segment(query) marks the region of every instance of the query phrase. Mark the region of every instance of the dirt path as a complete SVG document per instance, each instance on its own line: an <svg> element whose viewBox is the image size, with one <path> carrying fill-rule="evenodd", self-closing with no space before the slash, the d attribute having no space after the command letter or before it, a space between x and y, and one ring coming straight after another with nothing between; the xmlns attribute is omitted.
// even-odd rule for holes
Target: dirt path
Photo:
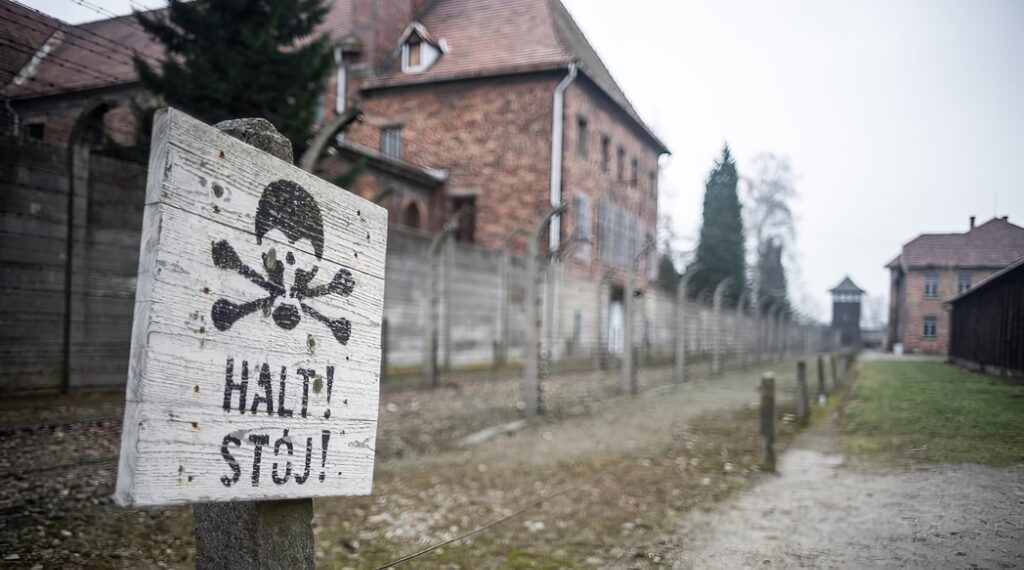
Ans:
<svg viewBox="0 0 1024 570"><path fill-rule="evenodd" d="M780 474L712 512L691 512L681 522L682 548L672 559L679 568L812 567L1018 568L1024 566L1024 466L1001 468L972 465L943 466L876 472L849 464L836 450L837 446L829 427L801 436L781 458Z"/></svg>
<svg viewBox="0 0 1024 570"><path fill-rule="evenodd" d="M679 386L671 385L671 368L644 371L644 383L651 387L634 397L608 397L602 400L594 398L544 418L538 418L522 431L463 450L451 450L443 455L415 456L414 461L421 466L436 462L448 464L471 461L516 466L543 466L613 453L642 453L663 448L695 417L706 412L724 411L757 405L760 370L775 370L779 403L793 402L796 392L795 361L789 360L739 370L730 370L713 379L703 377ZM379 468L401 469L407 458L381 462ZM590 381L591 376L583 372L578 378L561 380L562 385L577 381L582 384ZM487 426L505 420L495 413ZM467 405L464 401L455 400L453 405ZM617 383L617 377L611 374L612 382Z"/></svg>

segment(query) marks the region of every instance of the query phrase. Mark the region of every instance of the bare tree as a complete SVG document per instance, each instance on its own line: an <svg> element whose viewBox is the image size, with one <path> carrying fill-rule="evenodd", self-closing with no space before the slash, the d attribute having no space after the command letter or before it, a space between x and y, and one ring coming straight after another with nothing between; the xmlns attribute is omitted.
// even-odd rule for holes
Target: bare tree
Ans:
<svg viewBox="0 0 1024 570"><path fill-rule="evenodd" d="M768 244L782 245L782 250L789 254L788 261L792 264L796 263L794 242L796 238L795 219L790 205L797 195L794 185L792 167L788 159L769 153L763 153L755 157L752 166L753 175L743 178L744 224L747 229L748 250L759 256L765 251ZM758 274L758 259L747 265L753 269L751 277L755 294L753 298L759 301L762 297L762 276Z"/></svg>
<svg viewBox="0 0 1024 570"><path fill-rule="evenodd" d="M865 329L883 329L887 322L887 308L885 300L881 295L871 295L864 298L862 323Z"/></svg>

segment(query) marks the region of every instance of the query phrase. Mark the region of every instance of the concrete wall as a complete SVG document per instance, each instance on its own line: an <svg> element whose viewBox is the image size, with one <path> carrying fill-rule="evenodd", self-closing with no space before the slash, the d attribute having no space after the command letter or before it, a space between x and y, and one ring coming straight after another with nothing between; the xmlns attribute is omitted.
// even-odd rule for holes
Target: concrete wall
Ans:
<svg viewBox="0 0 1024 570"><path fill-rule="evenodd" d="M69 367L68 389L79 389L124 384L126 377L146 171L141 166L83 152L75 153L75 190L69 225L69 155L67 150L0 139L0 220L0 318L5 326L0 347L0 392L63 389L65 361ZM67 258L71 252L71 278L69 283ZM65 333L69 334L70 346L65 345Z"/></svg>
<svg viewBox="0 0 1024 570"><path fill-rule="evenodd" d="M146 171L142 166L80 151L75 154L75 177L68 176L69 153L64 150L0 139L0 152L5 158L0 167L0 317L5 325L0 346L0 392L122 387L126 379ZM503 329L501 308L507 293L509 301L509 359L521 359L525 336L525 260L516 254L508 258L508 271L503 253L453 241L440 250L439 362L455 367L490 363ZM555 359L591 356L596 349L607 350L613 285L575 276L564 263L542 264L540 275L544 321L542 342ZM430 272L429 247L434 234L396 227L390 230L386 264L385 313L389 327L389 365L393 368L417 367L422 363ZM634 338L636 345L655 355L671 355L676 337L675 296L647 288L635 300ZM755 352L758 334L765 326L749 315L737 320L734 308L725 307L719 324L724 355L729 359L741 346ZM711 306L690 301L685 324L688 352L705 354L713 349L715 320ZM73 177L72 224L68 224L68 195ZM69 234L71 238L71 280L66 279ZM70 351L65 352L65 330L70 336ZM68 384L64 384L65 361L69 367ZM796 344L795 332L790 330L790 347ZM65 309L70 285L70 312Z"/></svg>

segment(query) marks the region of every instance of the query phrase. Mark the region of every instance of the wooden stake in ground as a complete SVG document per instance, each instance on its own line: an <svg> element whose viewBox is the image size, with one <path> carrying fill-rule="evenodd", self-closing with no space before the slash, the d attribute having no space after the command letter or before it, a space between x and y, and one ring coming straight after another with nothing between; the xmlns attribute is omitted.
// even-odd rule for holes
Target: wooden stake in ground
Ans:
<svg viewBox="0 0 1024 570"><path fill-rule="evenodd" d="M776 462L774 449L775 433L774 417L775 413L775 381L772 373L765 373L762 378L760 387L761 397L760 413L761 419L760 432L763 440L762 455L762 467L769 471L774 471Z"/></svg>
<svg viewBox="0 0 1024 570"><path fill-rule="evenodd" d="M801 360L797 362L797 403L796 418L799 425L807 426L809 417L809 400L806 375L806 365L805 361Z"/></svg>
<svg viewBox="0 0 1024 570"><path fill-rule="evenodd" d="M837 359L835 353L830 353L829 358L832 379L833 389L836 392L839 388L839 378L837 374Z"/></svg>
<svg viewBox="0 0 1024 570"><path fill-rule="evenodd" d="M387 211L293 166L290 143L262 118L227 121L213 128L169 108L155 114L143 230L122 442L115 498L120 505L139 506L195 503L197 568L253 567L313 568L312 497L368 494L371 490L377 417Z"/></svg>
<svg viewBox="0 0 1024 570"><path fill-rule="evenodd" d="M819 354L817 357L817 370L818 374L817 393L818 401L820 405L824 405L827 400L827 394L825 372L823 355Z"/></svg>

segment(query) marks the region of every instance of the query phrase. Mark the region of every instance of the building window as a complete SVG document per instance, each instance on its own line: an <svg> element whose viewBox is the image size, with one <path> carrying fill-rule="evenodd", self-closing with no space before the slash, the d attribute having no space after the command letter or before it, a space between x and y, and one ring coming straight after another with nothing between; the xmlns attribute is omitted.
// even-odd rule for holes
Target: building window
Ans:
<svg viewBox="0 0 1024 570"><path fill-rule="evenodd" d="M401 158L402 154L402 126L384 127L381 132L381 151L383 154L397 158Z"/></svg>
<svg viewBox="0 0 1024 570"><path fill-rule="evenodd" d="M649 171L649 190L652 195L657 195L657 171Z"/></svg>
<svg viewBox="0 0 1024 570"><path fill-rule="evenodd" d="M418 229L422 229L422 214L419 205L415 202L411 202L407 204L402 213L402 224L410 228Z"/></svg>
<svg viewBox="0 0 1024 570"><path fill-rule="evenodd" d="M609 202L603 202L599 209L598 237L600 258L606 262L623 267L632 262L641 249L643 237L647 232L646 224L640 219L627 210Z"/></svg>
<svg viewBox="0 0 1024 570"><path fill-rule="evenodd" d="M926 275L924 283L924 298L938 298L938 275Z"/></svg>
<svg viewBox="0 0 1024 570"><path fill-rule="evenodd" d="M621 146L619 146L617 152L617 179L619 182L623 182L625 177L625 149Z"/></svg>
<svg viewBox="0 0 1024 570"><path fill-rule="evenodd" d="M610 165L610 138L606 135L601 136L601 170L608 173Z"/></svg>
<svg viewBox="0 0 1024 570"><path fill-rule="evenodd" d="M577 120L577 156L582 159L586 159L588 156L588 124L587 120L580 116Z"/></svg>
<svg viewBox="0 0 1024 570"><path fill-rule="evenodd" d="M469 243L474 241L476 220L475 196L463 196L452 199L453 212L457 213L461 211L462 213L459 218L457 231L455 235L457 240Z"/></svg>
<svg viewBox="0 0 1024 570"><path fill-rule="evenodd" d="M922 334L923 338L931 339L936 338L937 332L938 316L924 316L923 321L923 327Z"/></svg>
<svg viewBox="0 0 1024 570"><path fill-rule="evenodd" d="M27 136L30 141L39 142L43 142L45 133L45 123L29 123L27 126Z"/></svg>
<svg viewBox="0 0 1024 570"><path fill-rule="evenodd" d="M592 239L591 232L591 215L590 202L588 196L577 194L573 196L572 210L573 222L573 239L577 242L575 245L575 254L578 259L589 259L591 254L590 243Z"/></svg>
<svg viewBox="0 0 1024 570"><path fill-rule="evenodd" d="M971 288L971 273L961 273L958 277L958 294L961 294L967 291Z"/></svg>
<svg viewBox="0 0 1024 570"><path fill-rule="evenodd" d="M636 188L638 185L638 180L639 176L638 169L638 161L635 157L631 162L630 185L631 187Z"/></svg>

